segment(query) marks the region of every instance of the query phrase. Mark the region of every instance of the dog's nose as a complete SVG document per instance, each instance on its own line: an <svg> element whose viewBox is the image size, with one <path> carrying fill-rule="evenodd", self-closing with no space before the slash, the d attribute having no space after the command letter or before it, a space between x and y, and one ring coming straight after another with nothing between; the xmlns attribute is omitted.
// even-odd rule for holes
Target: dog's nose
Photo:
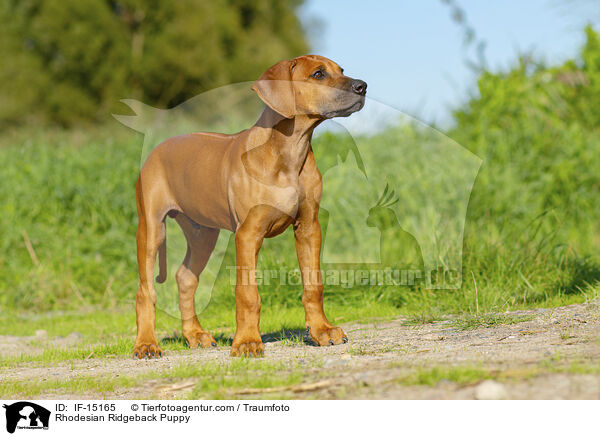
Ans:
<svg viewBox="0 0 600 436"><path fill-rule="evenodd" d="M354 79L351 84L351 88L354 93L361 95L366 95L367 83L361 80L355 79Z"/></svg>

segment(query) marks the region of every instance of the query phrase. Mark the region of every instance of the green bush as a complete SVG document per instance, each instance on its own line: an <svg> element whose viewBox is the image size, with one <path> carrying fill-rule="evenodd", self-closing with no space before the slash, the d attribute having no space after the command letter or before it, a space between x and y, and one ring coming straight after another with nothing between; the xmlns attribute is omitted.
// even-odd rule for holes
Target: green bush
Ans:
<svg viewBox="0 0 600 436"><path fill-rule="evenodd" d="M563 242L587 254L595 253L598 249L597 235L600 221L599 195L600 175L595 169L600 163L600 112L597 105L600 100L600 40L598 34L589 26L586 30L587 39L580 58L555 67L546 67L521 60L517 67L507 72L498 73L484 72L478 80L479 95L455 113L456 125L448 134L485 160L473 193L469 215L471 221L493 221L500 228L514 222L530 223L539 215L545 214L543 230L559 232Z"/></svg>

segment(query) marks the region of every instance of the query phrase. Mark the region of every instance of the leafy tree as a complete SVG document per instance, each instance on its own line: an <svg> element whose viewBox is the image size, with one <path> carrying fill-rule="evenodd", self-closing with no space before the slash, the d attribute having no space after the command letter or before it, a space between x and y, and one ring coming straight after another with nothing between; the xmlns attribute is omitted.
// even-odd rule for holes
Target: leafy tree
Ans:
<svg viewBox="0 0 600 436"><path fill-rule="evenodd" d="M218 0L214 1L192 0L163 1L153 0L3 0L0 4L0 53L4 54L0 67L0 124L45 121L67 125L82 121L105 119L121 98L132 97L160 107L174 106L203 91L228 83L255 79L265 69L276 61L305 53L309 49L296 13L303 0L278 1L274 0Z"/></svg>

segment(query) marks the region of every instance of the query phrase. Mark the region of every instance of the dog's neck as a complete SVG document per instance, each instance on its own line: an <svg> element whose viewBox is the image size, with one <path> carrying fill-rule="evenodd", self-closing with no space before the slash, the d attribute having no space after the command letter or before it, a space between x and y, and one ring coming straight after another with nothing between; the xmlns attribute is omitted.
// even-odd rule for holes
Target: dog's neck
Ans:
<svg viewBox="0 0 600 436"><path fill-rule="evenodd" d="M282 171L290 171L299 174L303 166L311 146L311 140L314 129L322 122L323 118L310 115L298 115L287 119L267 106L252 129L256 135L258 144L253 150L252 157L256 159L263 159L263 162L274 162L273 170Z"/></svg>

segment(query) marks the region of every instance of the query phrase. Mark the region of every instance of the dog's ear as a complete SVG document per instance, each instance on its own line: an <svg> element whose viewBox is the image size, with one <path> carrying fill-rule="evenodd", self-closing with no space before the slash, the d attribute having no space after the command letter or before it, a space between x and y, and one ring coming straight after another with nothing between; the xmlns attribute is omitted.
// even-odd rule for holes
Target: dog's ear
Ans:
<svg viewBox="0 0 600 436"><path fill-rule="evenodd" d="M286 118L290 118L294 117L296 111L295 104L295 99L292 81L292 72L295 65L295 61L284 60L274 65L262 74L259 79L254 82L252 88L265 103L272 109Z"/></svg>

